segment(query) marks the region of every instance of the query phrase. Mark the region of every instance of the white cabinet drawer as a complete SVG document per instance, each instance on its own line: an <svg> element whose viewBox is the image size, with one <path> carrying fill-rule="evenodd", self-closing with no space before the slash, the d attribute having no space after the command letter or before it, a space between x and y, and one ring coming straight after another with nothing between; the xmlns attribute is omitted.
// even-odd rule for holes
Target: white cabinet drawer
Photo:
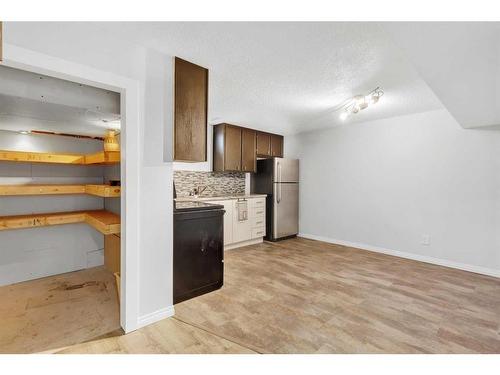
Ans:
<svg viewBox="0 0 500 375"><path fill-rule="evenodd" d="M266 231L265 228L253 228L252 231L252 239L255 239L263 237L266 235Z"/></svg>
<svg viewBox="0 0 500 375"><path fill-rule="evenodd" d="M266 207L261 207L263 208L251 208L251 216L255 218L265 218L265 213L266 215L265 208Z"/></svg>
<svg viewBox="0 0 500 375"><path fill-rule="evenodd" d="M252 228L264 228L266 224L265 216L261 217L256 217L252 218Z"/></svg>
<svg viewBox="0 0 500 375"><path fill-rule="evenodd" d="M250 205L251 207L256 208L265 208L265 204L266 198L251 198L250 200L249 198Z"/></svg>

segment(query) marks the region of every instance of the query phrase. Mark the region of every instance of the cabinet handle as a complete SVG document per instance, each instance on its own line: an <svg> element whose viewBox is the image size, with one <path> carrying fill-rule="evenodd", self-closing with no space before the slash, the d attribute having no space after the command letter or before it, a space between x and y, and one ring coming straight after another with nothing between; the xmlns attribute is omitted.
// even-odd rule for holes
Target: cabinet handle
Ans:
<svg viewBox="0 0 500 375"><path fill-rule="evenodd" d="M258 222L255 223L257 224L262 224L263 222L262 221L258 221Z"/></svg>

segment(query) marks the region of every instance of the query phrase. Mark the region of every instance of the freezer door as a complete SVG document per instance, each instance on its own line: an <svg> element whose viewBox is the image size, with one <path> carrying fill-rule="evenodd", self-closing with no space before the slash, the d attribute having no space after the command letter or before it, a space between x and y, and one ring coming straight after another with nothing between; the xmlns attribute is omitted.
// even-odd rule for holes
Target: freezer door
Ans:
<svg viewBox="0 0 500 375"><path fill-rule="evenodd" d="M273 201L273 238L276 239L297 234L298 232L299 197L299 183L274 183Z"/></svg>
<svg viewBox="0 0 500 375"><path fill-rule="evenodd" d="M299 182L299 159L273 158L274 164L274 177L273 175L274 182L282 183L283 182Z"/></svg>

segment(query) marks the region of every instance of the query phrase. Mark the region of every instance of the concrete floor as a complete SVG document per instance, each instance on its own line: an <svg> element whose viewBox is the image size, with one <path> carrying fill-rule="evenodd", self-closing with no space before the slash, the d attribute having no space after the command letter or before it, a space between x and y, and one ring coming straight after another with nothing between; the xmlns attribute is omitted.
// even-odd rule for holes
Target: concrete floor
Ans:
<svg viewBox="0 0 500 375"><path fill-rule="evenodd" d="M68 346L110 335L120 334L119 309L114 276L102 266L79 271L47 277L6 286L0 288L0 353L35 353Z"/></svg>

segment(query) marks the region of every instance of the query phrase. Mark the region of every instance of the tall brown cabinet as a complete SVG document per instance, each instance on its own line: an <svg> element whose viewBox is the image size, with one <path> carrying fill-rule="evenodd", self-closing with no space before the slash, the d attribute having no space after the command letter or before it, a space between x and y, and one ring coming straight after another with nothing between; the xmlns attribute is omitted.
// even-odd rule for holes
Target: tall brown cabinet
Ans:
<svg viewBox="0 0 500 375"><path fill-rule="evenodd" d="M203 162L207 160L207 121L208 99L208 70L202 67L176 57L174 63L175 68L174 93L174 143L173 147L174 155L174 160L178 161L193 162Z"/></svg>

